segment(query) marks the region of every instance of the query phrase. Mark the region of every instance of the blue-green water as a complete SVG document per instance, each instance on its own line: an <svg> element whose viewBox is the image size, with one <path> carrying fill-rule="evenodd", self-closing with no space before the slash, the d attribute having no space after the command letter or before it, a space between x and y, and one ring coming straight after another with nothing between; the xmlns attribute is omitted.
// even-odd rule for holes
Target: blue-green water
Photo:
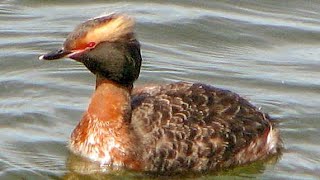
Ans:
<svg viewBox="0 0 320 180"><path fill-rule="evenodd" d="M282 155L278 161L271 160L216 173L191 175L189 179L244 179L248 178L261 179L320 179L320 173L320 105L320 1L273 1L269 0L251 1L120 1L71 1L1 0L0 5L0 164L0 179L113 179L153 179L153 176L125 171L115 172L108 174L95 173L81 176L78 171L90 169L88 164L74 163L66 147L69 136L86 108L95 83L94 77L81 64L68 60L51 63L37 60L39 55L61 46L64 39L74 26L87 19L104 13L118 11L125 12L135 17L137 21L137 35L142 44L143 64L141 75L136 84L165 83L179 80L205 83L232 90L242 95L280 121L280 128L285 147Z"/></svg>

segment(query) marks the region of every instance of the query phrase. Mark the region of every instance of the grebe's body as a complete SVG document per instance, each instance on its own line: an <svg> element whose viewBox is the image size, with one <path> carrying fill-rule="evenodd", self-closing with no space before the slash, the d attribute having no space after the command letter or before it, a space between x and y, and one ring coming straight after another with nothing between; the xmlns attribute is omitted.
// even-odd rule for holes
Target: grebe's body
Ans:
<svg viewBox="0 0 320 180"><path fill-rule="evenodd" d="M114 14L112 15L92 19L78 26L76 30L68 36L63 49L40 57L47 60L58 59L64 57L69 57L83 63L97 78L96 90L87 111L71 135L70 150L74 153L106 165L129 168L134 170L171 172L192 170L199 171L214 170L244 164L267 157L278 152L281 147L281 142L278 131L274 126L268 115L261 112L247 101L236 94L229 91L202 84L195 84L182 82L159 86L154 86L138 89L133 89L133 82L138 78L141 64L140 46L133 33L134 20L124 15Z"/></svg>

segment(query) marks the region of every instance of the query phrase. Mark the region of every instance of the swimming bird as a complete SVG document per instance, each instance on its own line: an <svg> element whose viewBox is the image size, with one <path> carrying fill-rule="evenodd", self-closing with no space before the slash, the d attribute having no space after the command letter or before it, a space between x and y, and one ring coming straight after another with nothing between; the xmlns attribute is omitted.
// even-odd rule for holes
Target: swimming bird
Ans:
<svg viewBox="0 0 320 180"><path fill-rule="evenodd" d="M38 59L47 60L54 60L67 57L82 63L96 76L96 87L87 110L72 133L69 144L71 152L106 166L125 168L139 171L160 172L207 171L237 166L264 159L271 155L279 152L281 148L281 140L279 136L279 130L271 118L236 93L201 83L180 82L136 89L133 84L139 75L142 60L139 43L134 33L135 22L133 18L119 12L90 19L79 25L67 37L61 49L42 55Z"/></svg>

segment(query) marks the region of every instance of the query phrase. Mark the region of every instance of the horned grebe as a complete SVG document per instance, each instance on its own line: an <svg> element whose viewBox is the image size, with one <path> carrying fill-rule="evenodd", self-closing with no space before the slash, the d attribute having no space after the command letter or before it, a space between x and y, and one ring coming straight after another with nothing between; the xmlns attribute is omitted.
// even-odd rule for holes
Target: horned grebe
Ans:
<svg viewBox="0 0 320 180"><path fill-rule="evenodd" d="M133 83L139 76L142 58L140 52L140 45L134 34L134 20L126 15L122 14L112 14L91 19L77 26L73 32L68 35L62 49L43 55L38 59L53 60L68 57L84 64L96 77L96 89L92 97L90 105L71 135L69 147L73 153L98 162L103 165L122 167L140 171L165 172L198 171L214 170L244 164L261 159L263 159L280 151L281 143L278 130L267 114L262 112L235 93L204 84L181 82L143 88L137 90L133 88Z"/></svg>

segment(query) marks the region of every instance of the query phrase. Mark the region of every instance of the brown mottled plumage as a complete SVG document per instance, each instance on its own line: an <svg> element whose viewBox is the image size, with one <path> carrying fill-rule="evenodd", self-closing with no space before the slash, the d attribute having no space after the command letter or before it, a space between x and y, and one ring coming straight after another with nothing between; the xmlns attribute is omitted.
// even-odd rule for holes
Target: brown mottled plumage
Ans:
<svg viewBox="0 0 320 180"><path fill-rule="evenodd" d="M207 85L182 82L158 86L152 86L133 90L133 82L138 78L141 64L140 45L134 36L133 29L134 21L126 15L114 14L109 16L104 16L89 20L77 27L74 32L69 35L61 50L52 52L40 57L40 59L52 60L64 57L69 57L83 63L97 78L96 90L87 111L71 135L70 150L74 153L106 165L129 168L135 170L159 172L203 171L214 170L244 164L267 157L278 152L281 147L281 142L278 131L274 126L268 115L263 113L238 95L232 92Z"/></svg>
<svg viewBox="0 0 320 180"><path fill-rule="evenodd" d="M189 169L198 171L233 166L246 163L263 158L278 151L278 131L273 129L269 117L257 109L247 101L236 94L229 91L202 84L194 84L182 82L157 87L153 90L148 90L133 96L132 104L133 110L131 123L136 132L139 137L143 137L141 142L145 148L144 159L149 162L147 168L156 171L181 171ZM276 137L272 142L267 142L267 135Z"/></svg>

